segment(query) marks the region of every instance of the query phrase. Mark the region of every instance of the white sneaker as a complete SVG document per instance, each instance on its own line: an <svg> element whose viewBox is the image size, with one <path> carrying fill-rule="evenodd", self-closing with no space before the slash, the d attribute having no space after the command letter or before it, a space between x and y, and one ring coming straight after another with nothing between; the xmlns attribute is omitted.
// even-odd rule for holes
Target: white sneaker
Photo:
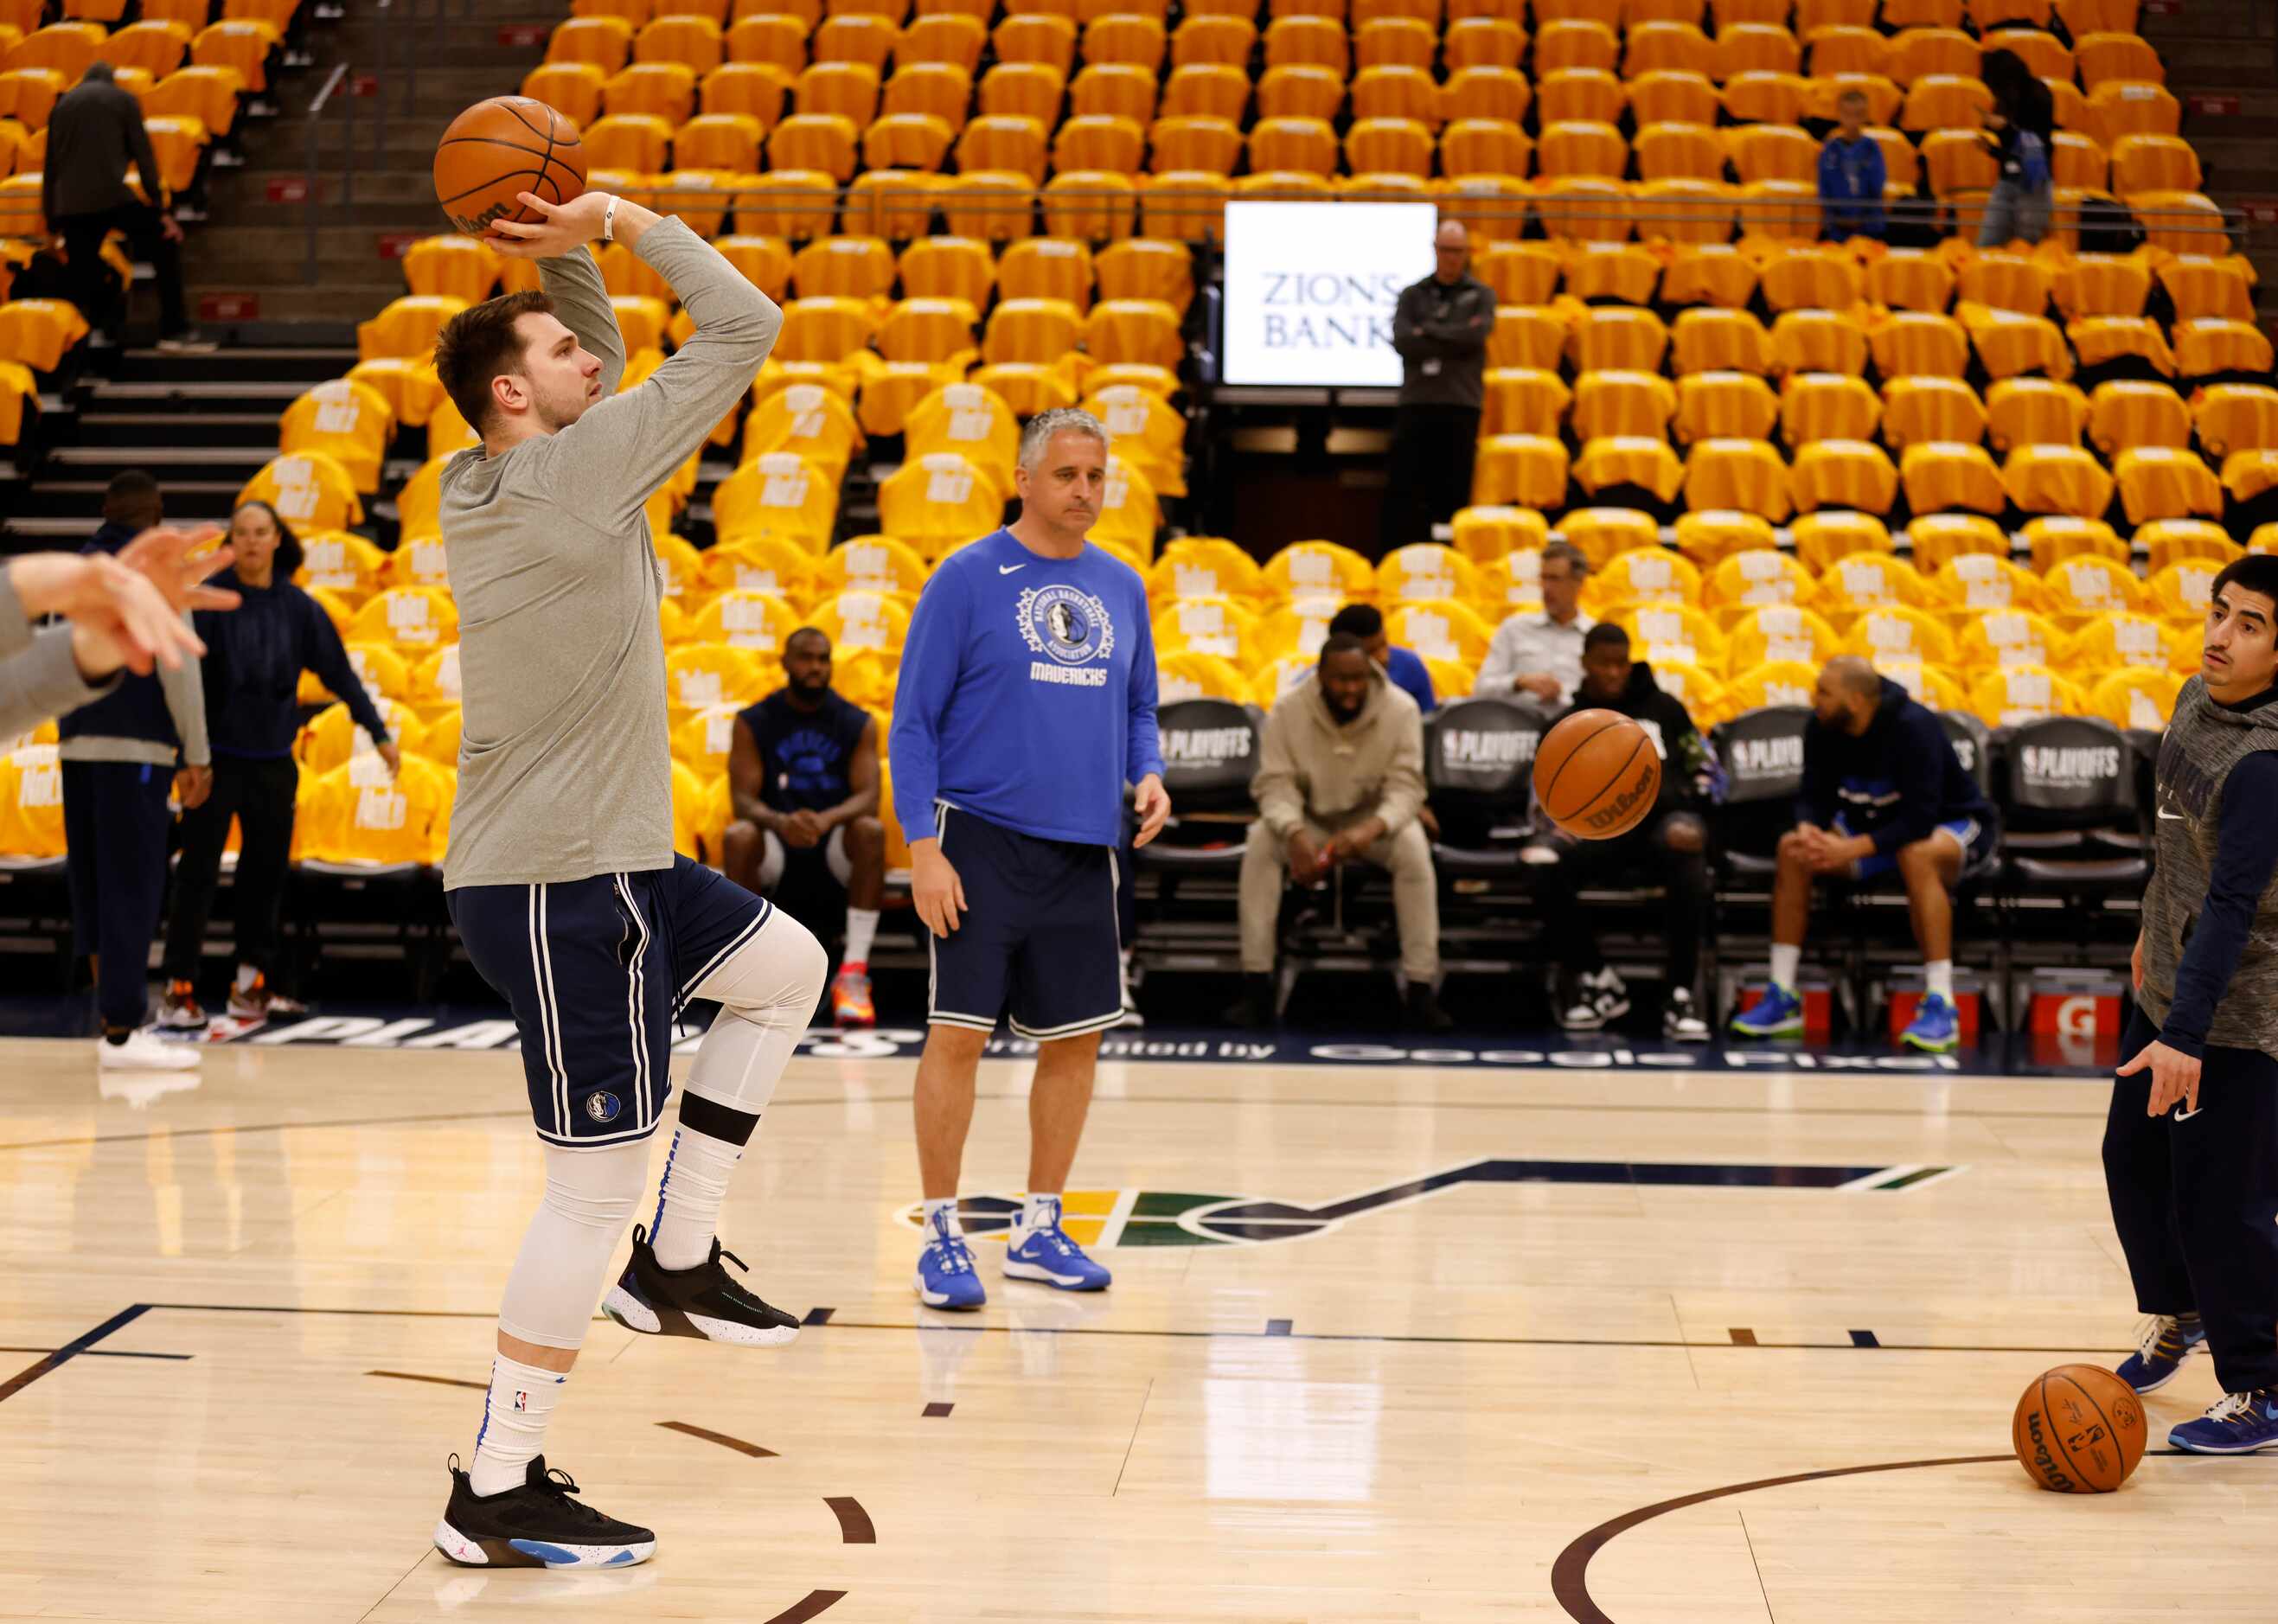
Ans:
<svg viewBox="0 0 2278 1624"><path fill-rule="evenodd" d="M1632 1008L1625 984L1617 972L1608 968L1579 976L1574 998L1560 1013L1561 1028L1569 1031L1594 1031L1626 1015Z"/></svg>
<svg viewBox="0 0 2278 1624"><path fill-rule="evenodd" d="M142 1028L132 1032L123 1043L113 1044L104 1038L97 1041L99 1067L105 1070L177 1071L194 1069L201 1064L202 1055L197 1046L165 1042Z"/></svg>
<svg viewBox="0 0 2278 1624"><path fill-rule="evenodd" d="M1699 1011L1691 991L1687 988L1679 987L1671 990L1664 1010L1663 1027L1665 1036L1674 1041L1706 1041L1709 1035L1708 1027Z"/></svg>

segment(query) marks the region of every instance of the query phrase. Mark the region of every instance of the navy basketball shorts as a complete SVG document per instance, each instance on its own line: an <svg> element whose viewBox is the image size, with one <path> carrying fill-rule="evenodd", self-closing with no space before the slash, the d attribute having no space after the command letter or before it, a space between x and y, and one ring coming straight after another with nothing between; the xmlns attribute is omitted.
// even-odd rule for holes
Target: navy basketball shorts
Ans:
<svg viewBox="0 0 2278 1624"><path fill-rule="evenodd" d="M674 1009L759 934L775 911L771 904L708 868L677 854L672 868L546 884L463 887L447 894L451 916L477 971L509 1004L516 1019L536 1132L546 1142L573 1147L596 1147L644 1138L656 1130L670 1088L669 1063Z"/></svg>
<svg viewBox="0 0 2278 1624"><path fill-rule="evenodd" d="M1987 857L1998 837L1993 827L1984 820L1962 818L1934 826L1952 839L1961 853L1964 868ZM1880 877L1898 871L1896 854L1874 854L1853 863L1853 879L1863 881ZM1852 833L1843 814L1838 812L1834 821L1835 832L1847 836Z"/></svg>
<svg viewBox="0 0 2278 1624"><path fill-rule="evenodd" d="M1001 1011L1020 1037L1047 1041L1098 1033L1116 1025L1122 1012L1113 848L1037 838L944 805L936 809L940 850L959 874L967 907L948 937L929 936L931 962L929 1023L993 1032Z"/></svg>

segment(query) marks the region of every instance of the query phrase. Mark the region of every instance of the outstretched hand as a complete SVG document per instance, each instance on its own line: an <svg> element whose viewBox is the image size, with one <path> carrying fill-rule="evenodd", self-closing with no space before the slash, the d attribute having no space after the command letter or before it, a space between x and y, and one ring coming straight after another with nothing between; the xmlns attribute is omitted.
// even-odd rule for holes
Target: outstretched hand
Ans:
<svg viewBox="0 0 2278 1624"><path fill-rule="evenodd" d="M203 583L234 561L233 549L227 546L207 550L223 533L218 526L204 525L184 530L159 525L141 533L117 554L119 562L146 576L176 613L192 610L225 610L237 608L242 600L238 593Z"/></svg>
<svg viewBox="0 0 2278 1624"><path fill-rule="evenodd" d="M518 193L516 202L540 218L533 225L502 218L492 222L483 240L508 257L534 259L559 257L600 239L610 194L589 191L564 204L549 203L531 192Z"/></svg>

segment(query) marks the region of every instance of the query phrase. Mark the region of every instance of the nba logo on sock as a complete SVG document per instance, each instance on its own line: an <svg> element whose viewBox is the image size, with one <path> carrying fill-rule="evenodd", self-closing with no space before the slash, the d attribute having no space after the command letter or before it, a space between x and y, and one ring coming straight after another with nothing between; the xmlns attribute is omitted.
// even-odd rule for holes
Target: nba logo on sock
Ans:
<svg viewBox="0 0 2278 1624"><path fill-rule="evenodd" d="M606 1124L613 1120L621 1111L621 1103L615 1095L605 1091L596 1091L589 1095L585 1102L585 1109L590 1117L598 1124Z"/></svg>
<svg viewBox="0 0 2278 1624"><path fill-rule="evenodd" d="M528 1394L524 1391L516 1391L513 1396L513 1409L517 1412L525 1412L527 1408Z"/></svg>

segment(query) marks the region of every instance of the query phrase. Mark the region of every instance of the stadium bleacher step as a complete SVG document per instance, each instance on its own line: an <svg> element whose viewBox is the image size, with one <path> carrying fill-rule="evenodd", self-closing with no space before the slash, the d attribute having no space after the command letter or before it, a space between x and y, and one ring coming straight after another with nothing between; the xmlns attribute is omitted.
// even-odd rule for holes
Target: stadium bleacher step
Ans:
<svg viewBox="0 0 2278 1624"><path fill-rule="evenodd" d="M114 375L118 382L205 384L223 382L301 382L302 387L345 375L357 362L355 349L327 347L232 347L204 355L180 355L153 349L130 349L121 354Z"/></svg>
<svg viewBox="0 0 2278 1624"><path fill-rule="evenodd" d="M174 447L250 447L272 455L277 440L280 406L271 405L268 410L218 410L202 400L195 409L173 412L89 410L78 416L79 439L83 446L105 447L163 443Z"/></svg>
<svg viewBox="0 0 2278 1624"><path fill-rule="evenodd" d="M9 515L10 532L27 537L77 536L83 540L99 523L104 490L113 469L104 469L91 477L69 477L64 469L36 482L22 494L20 510ZM233 499L245 482L245 477L216 477L210 469L192 478L161 477L168 517L185 521L226 520Z"/></svg>

